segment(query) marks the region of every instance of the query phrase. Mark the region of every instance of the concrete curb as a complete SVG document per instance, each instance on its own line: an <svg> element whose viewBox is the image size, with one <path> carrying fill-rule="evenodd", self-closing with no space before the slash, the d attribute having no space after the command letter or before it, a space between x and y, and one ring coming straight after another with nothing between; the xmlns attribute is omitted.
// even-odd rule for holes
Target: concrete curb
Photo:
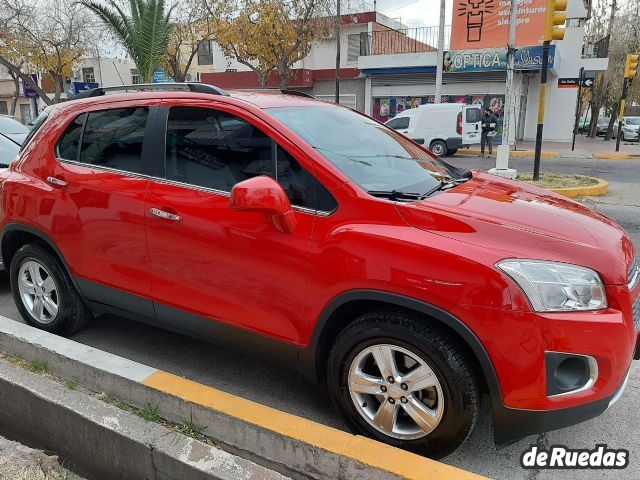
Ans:
<svg viewBox="0 0 640 480"><path fill-rule="evenodd" d="M467 480L485 478L360 436L354 435L285 413L197 383L33 328L0 316L0 350L32 361L37 360L46 362L50 371L96 391L101 391L117 396L129 404L141 408L151 405L158 408L161 415L168 420L181 423L190 418L205 429L206 435L225 445L225 449L260 464L297 478L359 480L398 479L415 480L443 478Z"/></svg>
<svg viewBox="0 0 640 480"><path fill-rule="evenodd" d="M640 154L633 154L613 153L595 153L592 158L601 159L640 159Z"/></svg>
<svg viewBox="0 0 640 480"><path fill-rule="evenodd" d="M261 480L286 480L284 476L254 463L193 439L168 430L160 425L143 420L87 394L71 390L56 382L0 360L0 428L14 438L18 438L40 448L54 450L72 462L77 473L97 479L111 479L115 478L167 480L171 479L224 480L250 479Z"/></svg>
<svg viewBox="0 0 640 480"><path fill-rule="evenodd" d="M518 157L523 158L532 158L535 156L535 152L532 150L518 150L514 151L510 151L508 155L512 158ZM453 156L481 156L481 150L469 149L463 149L465 150L460 150ZM541 156L543 158L554 158L558 157L558 152L548 151L542 151ZM492 158L495 158L495 152L492 156Z"/></svg>
<svg viewBox="0 0 640 480"><path fill-rule="evenodd" d="M571 198L579 196L603 196L608 194L608 182L597 178L598 183L593 185L582 187L551 188L549 190L564 196ZM591 179L595 177L587 177Z"/></svg>

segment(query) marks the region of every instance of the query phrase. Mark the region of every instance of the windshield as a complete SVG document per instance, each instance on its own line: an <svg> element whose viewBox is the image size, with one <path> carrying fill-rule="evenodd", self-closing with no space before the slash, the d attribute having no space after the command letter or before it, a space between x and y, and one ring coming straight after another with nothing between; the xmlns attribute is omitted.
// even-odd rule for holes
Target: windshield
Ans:
<svg viewBox="0 0 640 480"><path fill-rule="evenodd" d="M425 151L401 135L369 118L347 109L328 106L316 106L312 107L289 107L268 109L269 113L284 123L302 137L334 165L367 191L398 191L422 194L431 190L441 184L442 180L459 177L458 173L451 167L434 158Z"/></svg>
<svg viewBox="0 0 640 480"><path fill-rule="evenodd" d="M0 133L7 134L25 134L29 133L29 129L13 118L6 116L0 116Z"/></svg>
<svg viewBox="0 0 640 480"><path fill-rule="evenodd" d="M16 157L19 151L20 147L18 144L7 138L1 135L0 136L0 167L8 167L13 159Z"/></svg>
<svg viewBox="0 0 640 480"><path fill-rule="evenodd" d="M625 119L625 123L628 125L640 125L640 117L628 117Z"/></svg>

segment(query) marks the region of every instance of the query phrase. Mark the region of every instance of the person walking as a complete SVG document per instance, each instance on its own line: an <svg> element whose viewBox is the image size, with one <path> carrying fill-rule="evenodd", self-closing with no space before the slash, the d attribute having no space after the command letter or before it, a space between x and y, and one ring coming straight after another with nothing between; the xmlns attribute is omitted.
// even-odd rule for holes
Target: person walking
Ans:
<svg viewBox="0 0 640 480"><path fill-rule="evenodd" d="M493 154L493 138L495 137L498 120L497 118L491 109L485 109L482 117L481 150L481 156L485 158L485 147L488 147L488 158Z"/></svg>

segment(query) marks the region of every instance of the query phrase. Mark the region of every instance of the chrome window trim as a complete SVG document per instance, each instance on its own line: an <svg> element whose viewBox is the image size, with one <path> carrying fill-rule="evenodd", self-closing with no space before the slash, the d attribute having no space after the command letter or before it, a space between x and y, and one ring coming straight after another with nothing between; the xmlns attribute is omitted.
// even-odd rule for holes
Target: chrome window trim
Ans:
<svg viewBox="0 0 640 480"><path fill-rule="evenodd" d="M589 355L567 352L553 351L545 350L545 353L555 353L565 355L582 357L586 358L589 366L589 378L584 385L576 389L561 393L547 396L547 398L553 398L576 394L583 392L592 388L598 380L599 374L598 364L596 359Z"/></svg>
<svg viewBox="0 0 640 480"><path fill-rule="evenodd" d="M629 279L628 288L631 292L637 287L640 282L640 262L639 264L636 258L633 263L630 271L629 272Z"/></svg>
<svg viewBox="0 0 640 480"><path fill-rule="evenodd" d="M220 190L191 184L183 182L162 178L140 173L127 171L104 166L85 163L74 160L70 160L56 157L56 160L61 163L66 163L89 168L93 168L110 172L143 179L151 180L170 185L187 188L192 190L215 194L227 197L230 197L230 192ZM334 211L329 212L307 208L302 206L292 205L292 209L296 211L321 217L329 217Z"/></svg>

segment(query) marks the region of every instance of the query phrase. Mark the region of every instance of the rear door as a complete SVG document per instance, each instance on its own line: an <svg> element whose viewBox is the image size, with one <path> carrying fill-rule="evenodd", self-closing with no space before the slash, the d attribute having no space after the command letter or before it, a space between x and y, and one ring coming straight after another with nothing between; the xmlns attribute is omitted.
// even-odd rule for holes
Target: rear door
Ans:
<svg viewBox="0 0 640 480"><path fill-rule="evenodd" d="M464 105L462 112L461 126L462 134L462 144L465 145L480 143L481 137L481 110L478 106L472 105Z"/></svg>
<svg viewBox="0 0 640 480"><path fill-rule="evenodd" d="M113 305L126 305L128 309L136 313L153 316L152 302L140 298L150 296L150 276L145 225L144 202L149 182L150 165L145 159L149 143L145 138L151 128L155 102L121 102L79 115L70 122L55 146L56 160L45 178L56 198L49 203L43 201L43 210L47 204L51 209L46 216L51 223L48 228L54 235L77 278L83 292L90 300Z"/></svg>

